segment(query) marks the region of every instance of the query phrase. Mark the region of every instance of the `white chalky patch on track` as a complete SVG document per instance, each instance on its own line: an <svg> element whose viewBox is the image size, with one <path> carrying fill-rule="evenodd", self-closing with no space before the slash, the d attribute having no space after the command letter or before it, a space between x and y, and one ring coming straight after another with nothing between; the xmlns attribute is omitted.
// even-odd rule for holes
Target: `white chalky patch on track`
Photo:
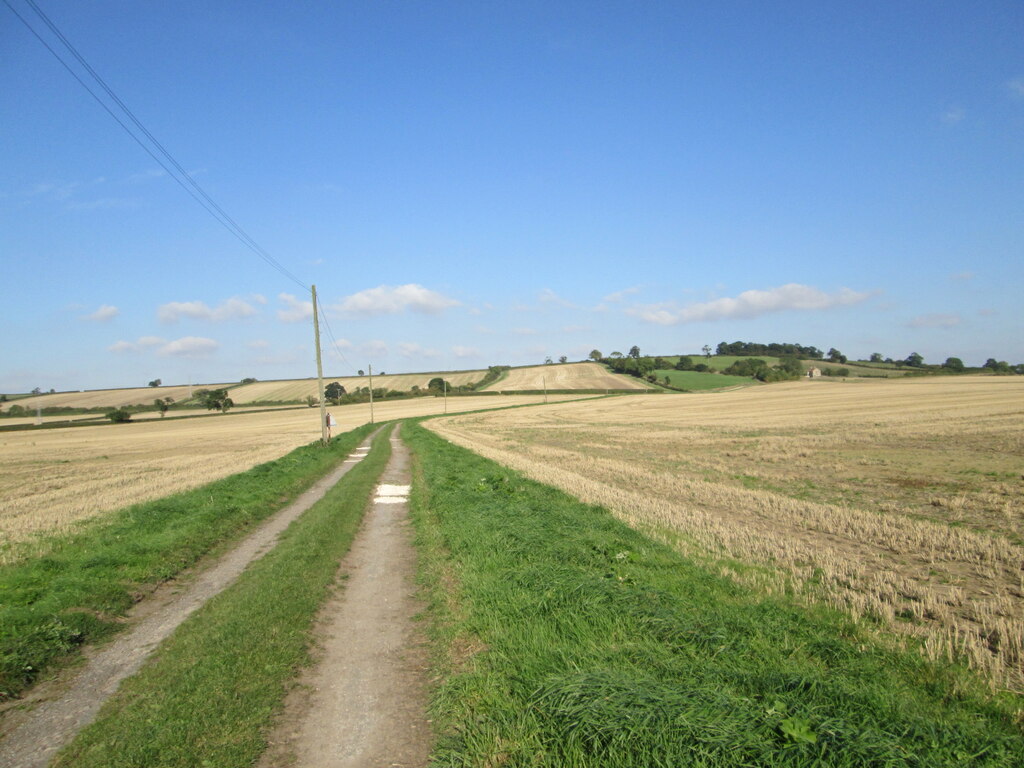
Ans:
<svg viewBox="0 0 1024 768"><path fill-rule="evenodd" d="M401 503L405 501L409 494L411 485L399 485L381 484L378 488L375 497L375 501L379 503Z"/></svg>

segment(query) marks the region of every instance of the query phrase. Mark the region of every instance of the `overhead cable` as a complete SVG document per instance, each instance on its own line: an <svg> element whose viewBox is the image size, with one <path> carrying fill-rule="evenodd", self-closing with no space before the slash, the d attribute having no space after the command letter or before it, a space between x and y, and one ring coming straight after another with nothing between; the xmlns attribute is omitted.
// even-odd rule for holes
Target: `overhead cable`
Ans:
<svg viewBox="0 0 1024 768"><path fill-rule="evenodd" d="M84 58L54 23L33 0L24 0L27 4L100 87L142 135L148 140L148 144L85 82L73 68L43 37L21 13L7 0L2 0L5 4L75 79L128 134L138 144L205 210L226 229L263 261L303 289L308 290L307 286L257 243L195 180L163 145L142 123Z"/></svg>

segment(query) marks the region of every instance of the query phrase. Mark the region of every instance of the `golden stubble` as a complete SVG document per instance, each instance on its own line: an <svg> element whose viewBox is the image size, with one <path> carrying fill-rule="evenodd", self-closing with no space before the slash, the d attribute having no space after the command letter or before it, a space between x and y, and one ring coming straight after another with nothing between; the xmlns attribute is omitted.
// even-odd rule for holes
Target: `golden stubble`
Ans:
<svg viewBox="0 0 1024 768"><path fill-rule="evenodd" d="M645 390L650 389L647 384L634 377L611 373L604 366L591 362L547 365L511 369L498 381L488 386L484 391L505 391L573 389L628 389Z"/></svg>
<svg viewBox="0 0 1024 768"><path fill-rule="evenodd" d="M319 408L300 408L247 413L233 413L190 419L152 419L127 424L0 433L0 563L31 555L38 534L60 533L105 512L193 488L281 456L299 446L316 441L320 436ZM375 421L444 413L445 404L442 398L427 397L374 404ZM453 412L543 402L543 396L470 396L447 398L447 410ZM336 434L370 421L369 404L327 408L337 421Z"/></svg>
<svg viewBox="0 0 1024 768"><path fill-rule="evenodd" d="M924 648L932 657L961 655L997 684L1023 689L1022 642L1024 635L1024 481L1024 381L1016 377L951 377L852 383L804 381L716 394L605 399L516 412L463 416L429 423L439 434L594 504L601 504L627 522L660 536L688 555L712 560L726 574L769 591L793 590L838 606L856 616L871 615L924 639Z"/></svg>

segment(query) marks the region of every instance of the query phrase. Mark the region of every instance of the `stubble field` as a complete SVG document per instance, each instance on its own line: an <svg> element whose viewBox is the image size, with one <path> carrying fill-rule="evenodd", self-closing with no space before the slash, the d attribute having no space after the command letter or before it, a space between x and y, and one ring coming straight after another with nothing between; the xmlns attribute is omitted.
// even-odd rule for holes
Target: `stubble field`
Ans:
<svg viewBox="0 0 1024 768"><path fill-rule="evenodd" d="M230 395L237 404L265 401L299 401L318 396L318 385L316 379L297 379L299 380L265 381L239 386L231 390ZM444 378L452 387L475 383L483 378L486 371L479 370L442 373L433 373L373 375L373 387L405 392L410 391L414 385L426 390L430 380L436 377ZM333 381L339 383L350 393L361 387L369 387L370 379L366 376L333 377L324 376L325 386Z"/></svg>
<svg viewBox="0 0 1024 768"><path fill-rule="evenodd" d="M485 388L485 391L515 391L530 390L585 389L629 389L644 390L651 389L645 383L634 377L611 373L603 365L591 363L572 363L509 369L505 377Z"/></svg>
<svg viewBox="0 0 1024 768"><path fill-rule="evenodd" d="M140 423L0 433L0 563L31 552L17 545L43 533L61 533L80 522L108 511L202 485L281 456L320 437L319 409L310 408L218 415L202 418L174 420L151 419ZM431 397L374 404L375 421L443 413L443 399ZM543 396L480 397L448 398L447 409L452 412L543 402ZM369 404L328 408L337 420L336 434L370 421Z"/></svg>
<svg viewBox="0 0 1024 768"><path fill-rule="evenodd" d="M922 638L927 655L964 657L997 685L1023 690L1022 649L1024 614L1024 382L1015 377L952 377L853 383L802 381L714 394L609 399L598 402L561 404L527 411L466 415L429 423L441 435L587 501L606 506L623 519L666 540L690 556L717 562L723 573L770 591L791 590Z"/></svg>

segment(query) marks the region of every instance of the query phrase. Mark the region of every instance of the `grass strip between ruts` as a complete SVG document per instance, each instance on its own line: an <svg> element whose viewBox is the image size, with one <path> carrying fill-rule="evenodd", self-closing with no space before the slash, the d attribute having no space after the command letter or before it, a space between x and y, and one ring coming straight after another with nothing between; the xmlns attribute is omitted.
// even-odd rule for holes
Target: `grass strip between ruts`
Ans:
<svg viewBox="0 0 1024 768"><path fill-rule="evenodd" d="M389 427L376 438L371 453L351 469L328 494L293 523L282 535L276 547L249 567L237 581L189 617L160 647L139 673L125 681L97 718L60 754L52 766L66 768L140 766L230 768L252 764L265 747L265 735L291 681L309 657L310 633L317 611L336 582L339 564L354 538L371 493L390 456Z"/></svg>
<svg viewBox="0 0 1024 768"><path fill-rule="evenodd" d="M443 681L434 692L431 713L439 735L434 766L556 766L560 768L686 766L1024 766L1020 698L992 694L964 668L937 664L879 639L840 613L761 594L710 571L616 520L610 514L446 441L416 424L402 429L415 454L411 503L424 582L429 592L436 673Z"/></svg>
<svg viewBox="0 0 1024 768"><path fill-rule="evenodd" d="M15 696L33 683L41 672L73 660L79 647L125 627L119 619L147 589L180 573L204 556L244 536L254 526L290 502L350 453L375 427L367 424L333 439L327 450L317 442L297 449L280 458L192 490L124 508L86 526L77 533L47 540L45 555L0 567L0 701Z"/></svg>

